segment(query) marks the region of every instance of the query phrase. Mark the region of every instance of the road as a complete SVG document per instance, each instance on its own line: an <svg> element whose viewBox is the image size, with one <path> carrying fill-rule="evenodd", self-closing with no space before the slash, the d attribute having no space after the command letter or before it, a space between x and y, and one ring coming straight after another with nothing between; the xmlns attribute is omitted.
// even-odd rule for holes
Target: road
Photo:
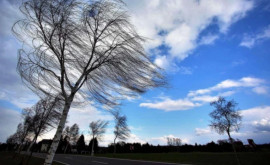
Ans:
<svg viewBox="0 0 270 165"><path fill-rule="evenodd" d="M61 154L56 154L53 160L66 165L180 165L180 164L172 163L166 163L147 161L132 160L122 159L111 158L99 157L95 157L79 155ZM34 153L33 156L38 157L45 158L45 154L39 153ZM181 165L185 165L183 164L181 164Z"/></svg>

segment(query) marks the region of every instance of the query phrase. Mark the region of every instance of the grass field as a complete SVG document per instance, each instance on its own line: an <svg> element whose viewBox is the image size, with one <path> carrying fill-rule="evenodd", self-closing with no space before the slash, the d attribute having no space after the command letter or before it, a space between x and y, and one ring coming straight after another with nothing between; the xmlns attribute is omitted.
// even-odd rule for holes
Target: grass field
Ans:
<svg viewBox="0 0 270 165"><path fill-rule="evenodd" d="M13 154L15 153L9 152L0 152L0 165L19 165L22 159L22 155L19 155L14 158L13 159ZM30 161L29 160L29 165L43 165L44 161L44 159L40 158L32 157ZM53 165L62 165L62 164L55 162L53 162Z"/></svg>
<svg viewBox="0 0 270 165"><path fill-rule="evenodd" d="M99 154L95 156L98 156L116 158L129 159L140 160L157 161L162 162L181 163L197 165L237 165L235 157L233 153L206 153L194 152L192 153L147 153L121 154ZM238 153L238 155L240 159L242 165L270 165L270 152L257 152L253 153L249 152L247 153Z"/></svg>

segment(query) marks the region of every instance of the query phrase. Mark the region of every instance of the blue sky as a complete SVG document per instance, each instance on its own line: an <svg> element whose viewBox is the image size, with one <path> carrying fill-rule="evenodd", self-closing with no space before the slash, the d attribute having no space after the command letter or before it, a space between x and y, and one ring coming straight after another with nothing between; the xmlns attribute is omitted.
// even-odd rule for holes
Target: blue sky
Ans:
<svg viewBox="0 0 270 165"><path fill-rule="evenodd" d="M234 132L232 136L241 140L246 143L246 139L252 138L258 143L269 143L270 131L270 64L270 2L266 0L259 0L255 1L249 0L195 0L191 1L173 0L162 1L156 0L142 0L138 1L126 0L127 7L131 15L131 20L140 34L150 39L144 45L147 53L154 62L165 70L168 79L169 87L153 89L137 98L130 98L122 102L121 110L128 118L128 123L132 132L129 142L148 142L152 144L166 144L166 137L177 137L182 139L183 143L193 144L197 142L202 144L220 139L225 139L226 135L219 135L208 127L210 119L208 115L212 109L208 104L219 96L223 96L229 99L233 99L239 103L238 108L243 117L242 126L238 133ZM0 129L0 142L6 141L7 136L15 132L17 124L21 121L20 112L22 108L33 105L38 99L34 94L23 85L16 71L17 55L17 49L21 46L10 31L12 24L21 16L16 1L1 0L0 5L0 20L1 24L0 33L0 125L6 125ZM88 134L88 124L97 119L110 120L110 126L101 144L105 145L113 141L113 124L112 117L104 110L100 110L90 105L82 108L72 108L69 115L68 124L78 123L82 133ZM52 138L54 131L47 133L43 138Z"/></svg>

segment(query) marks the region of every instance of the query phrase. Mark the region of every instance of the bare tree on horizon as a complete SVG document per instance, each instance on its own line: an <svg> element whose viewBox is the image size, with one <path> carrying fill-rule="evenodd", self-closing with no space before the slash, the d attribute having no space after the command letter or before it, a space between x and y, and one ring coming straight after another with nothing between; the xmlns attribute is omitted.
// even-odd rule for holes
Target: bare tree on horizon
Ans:
<svg viewBox="0 0 270 165"><path fill-rule="evenodd" d="M23 146L26 141L30 141L29 137L32 130L33 123L32 120L32 116L31 118L29 111L28 113L28 108L25 109L24 108L22 112L23 122L18 124L17 129L15 134L18 139L19 144L18 145L17 152L15 152L14 157L16 157L16 153L20 154L20 153L22 150Z"/></svg>
<svg viewBox="0 0 270 165"><path fill-rule="evenodd" d="M223 97L219 97L218 100L212 102L209 104L215 108L210 114L209 114L212 119L211 123L209 126L217 132L217 133L222 134L227 133L230 142L233 148L233 150L235 154L237 162L239 165L241 164L236 152L235 146L233 140L233 138L231 136L231 132L235 131L237 132L240 128L242 116L240 115L239 111L236 110L237 104L234 100L230 100L228 101Z"/></svg>
<svg viewBox="0 0 270 165"><path fill-rule="evenodd" d="M92 140L91 152L91 156L94 156L94 147L95 137L97 140L101 140L102 137L106 130L105 130L107 126L110 123L107 121L98 120L96 121L91 122L89 126L90 128L90 133L92 136L92 138L93 142Z"/></svg>
<svg viewBox="0 0 270 165"><path fill-rule="evenodd" d="M79 129L80 131L79 126L76 122L75 124L73 124L70 128L70 141L71 145L76 145L76 143L79 137Z"/></svg>
<svg viewBox="0 0 270 165"><path fill-rule="evenodd" d="M119 110L116 110L111 112L114 117L115 122L115 126L114 133L115 137L113 142L114 144L114 153L116 153L116 140L118 139L122 140L126 140L130 135L130 129L128 127L127 123L127 119L125 115L121 115Z"/></svg>
<svg viewBox="0 0 270 165"><path fill-rule="evenodd" d="M50 165L52 162L63 131L71 104L75 101L86 98L97 104L112 107L118 105L118 100L131 96L136 96L147 91L149 88L163 86L167 84L161 71L148 57L145 53L143 46L144 38L137 34L136 30L130 22L125 5L121 1L105 0L85 2L78 0L23 0L20 9L25 17L14 24L13 31L16 36L21 42L25 43L25 47L19 50L19 56L17 69L24 83L34 92L40 96L44 96L56 97L60 93L61 99L64 103L61 118L51 146L45 160L45 165Z"/></svg>

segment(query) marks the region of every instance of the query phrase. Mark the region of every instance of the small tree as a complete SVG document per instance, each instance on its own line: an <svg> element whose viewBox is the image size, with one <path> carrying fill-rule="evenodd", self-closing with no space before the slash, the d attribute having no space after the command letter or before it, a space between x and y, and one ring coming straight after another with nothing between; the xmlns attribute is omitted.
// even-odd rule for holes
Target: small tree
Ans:
<svg viewBox="0 0 270 165"><path fill-rule="evenodd" d="M71 136L70 131L70 127L68 126L66 126L63 133L64 140L66 144L64 151L65 154L67 150L67 149L70 144L70 138Z"/></svg>
<svg viewBox="0 0 270 165"><path fill-rule="evenodd" d="M39 101L32 107L28 109L32 119L31 123L32 127L31 131L33 134L34 135L29 147L28 148L27 152L30 153L30 154L27 161L31 158L33 151L31 151L32 146L36 143L38 137L53 128L57 125L61 114L59 111L59 110L62 106L57 97L56 99L47 97L43 99L42 99Z"/></svg>
<svg viewBox="0 0 270 165"><path fill-rule="evenodd" d="M93 140L92 143L91 156L94 156L94 144L95 140L94 139L101 140L102 137L105 132L106 126L107 128L108 122L106 121L99 120L97 121L94 122L94 121L90 123L89 128L90 126L90 133L92 136L92 140Z"/></svg>
<svg viewBox="0 0 270 165"><path fill-rule="evenodd" d="M167 145L170 146L181 146L181 139L179 138L173 138L167 137Z"/></svg>
<svg viewBox="0 0 270 165"><path fill-rule="evenodd" d="M53 128L57 125L60 115L59 109L61 108L61 104L57 100L50 98L47 97L47 98L42 99L38 102L34 106L29 109L33 120L32 121L32 131L34 135L34 136L30 145L28 148L28 152L30 151L32 146L36 141L39 136Z"/></svg>
<svg viewBox="0 0 270 165"><path fill-rule="evenodd" d="M74 123L76 124L73 124L70 128L70 141L72 145L76 145L76 143L79 137L79 128L78 124Z"/></svg>
<svg viewBox="0 0 270 165"><path fill-rule="evenodd" d="M18 124L16 133L15 133L17 136L19 140L19 146L17 150L19 155L22 150L24 145L24 144L26 141L30 141L29 136L33 128L33 119L30 114L28 108L27 108L22 111L22 115L24 119L23 123ZM14 158L16 155L15 153Z"/></svg>
<svg viewBox="0 0 270 165"><path fill-rule="evenodd" d="M116 140L118 139L122 140L126 140L129 137L130 131L127 125L127 119L125 115L121 115L119 111L118 110L116 111L112 111L112 113L114 117L115 121L115 125L114 134L115 135L114 142L114 153L116 153Z"/></svg>
<svg viewBox="0 0 270 165"><path fill-rule="evenodd" d="M229 140L232 145L238 164L240 164L233 141L233 139L231 136L231 132L236 131L238 131L240 127L242 117L241 116L239 112L237 111L236 110L237 103L233 100L228 101L224 98L223 97L219 97L217 101L214 101L209 104L215 108L210 114L209 114L212 119L210 126L210 127L216 131L220 134L222 134L227 133Z"/></svg>

